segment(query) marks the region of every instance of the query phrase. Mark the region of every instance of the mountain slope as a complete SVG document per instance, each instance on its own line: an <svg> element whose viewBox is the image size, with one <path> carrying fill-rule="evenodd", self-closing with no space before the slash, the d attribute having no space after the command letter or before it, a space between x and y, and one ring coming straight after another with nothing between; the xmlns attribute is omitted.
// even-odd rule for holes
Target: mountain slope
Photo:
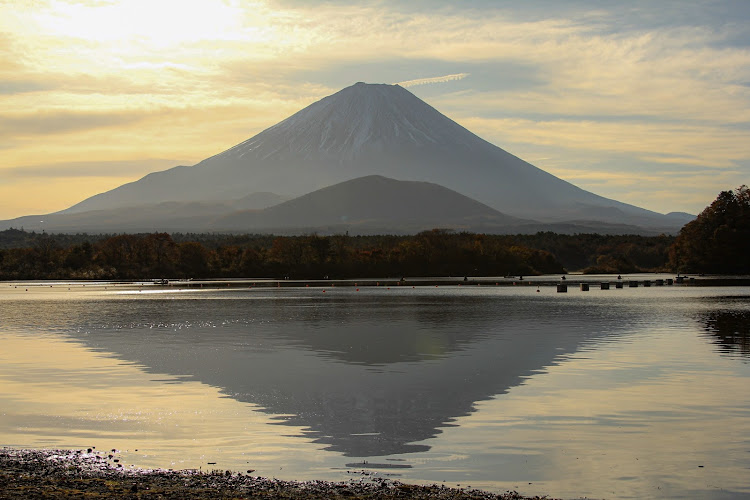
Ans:
<svg viewBox="0 0 750 500"><path fill-rule="evenodd" d="M245 209L264 201L278 200L276 196L264 193L225 203L203 202L167 202L132 207L24 217L0 223L0 229L23 227L27 230L58 232L152 232L156 231L177 232L308 232L315 231L325 233L350 231L355 234L378 233L413 233L438 227L487 232L513 232L513 228L537 223L505 215L479 202L436 184L414 181L399 181L379 176L369 176L337 184L270 207Z"/></svg>
<svg viewBox="0 0 750 500"><path fill-rule="evenodd" d="M260 211L242 211L215 220L211 223L213 230L242 231L337 228L341 230L352 230L358 233L388 229L392 232L414 232L437 227L448 227L454 229L468 229L480 226L490 226L498 230L531 222L505 215L479 202L436 184L414 181L399 181L379 176L367 176L327 187Z"/></svg>
<svg viewBox="0 0 750 500"><path fill-rule="evenodd" d="M23 228L29 231L45 231L75 233L79 232L100 233L127 232L131 233L160 231L177 232L211 231L211 222L215 219L238 211L251 209L259 210L282 202L286 199L272 193L261 192L250 194L239 199L223 201L169 201L158 203L146 203L133 206L75 212L60 212L52 214L27 216L0 222L0 230L12 228Z"/></svg>
<svg viewBox="0 0 750 500"><path fill-rule="evenodd" d="M293 198L339 182L370 175L379 175L396 179L432 182L460 192L506 214L545 221L587 220L650 226L677 227L676 219L595 195L547 173L476 136L398 85L374 85L358 83L312 104L276 125L241 143L192 167L181 167L150 174L140 180L90 198L64 211L69 213L142 204L145 200L172 201L202 200L209 201L238 198L249 192L268 191Z"/></svg>

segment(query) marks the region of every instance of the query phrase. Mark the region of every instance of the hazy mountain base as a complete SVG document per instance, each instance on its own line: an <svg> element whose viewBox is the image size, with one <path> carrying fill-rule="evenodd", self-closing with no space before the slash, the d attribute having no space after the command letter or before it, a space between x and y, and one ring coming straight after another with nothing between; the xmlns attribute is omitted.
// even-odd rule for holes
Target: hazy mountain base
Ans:
<svg viewBox="0 0 750 500"><path fill-rule="evenodd" d="M0 229L17 228L58 233L83 232L95 233L192 232L261 233L292 235L315 233L329 235L345 233L369 235L384 234L412 234L438 227L458 231L493 234L517 234L550 231L568 234L583 233L626 234L675 234L680 229L677 220L663 226L639 226L590 220L546 223L509 216L462 194L434 183L396 180L374 174L329 186L288 201L283 201L269 193L260 193L239 199L220 202L176 201L71 213L65 211L54 214L23 217L9 221L0 221Z"/></svg>

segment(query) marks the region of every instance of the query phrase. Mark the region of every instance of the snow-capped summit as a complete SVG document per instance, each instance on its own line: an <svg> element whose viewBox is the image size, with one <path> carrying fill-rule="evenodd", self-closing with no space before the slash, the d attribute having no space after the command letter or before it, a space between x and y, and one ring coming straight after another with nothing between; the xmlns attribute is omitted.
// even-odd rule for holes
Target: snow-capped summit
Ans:
<svg viewBox="0 0 750 500"><path fill-rule="evenodd" d="M265 159L275 155L281 156L300 155L328 155L340 161L350 161L371 153L382 153L395 149L433 147L441 144L469 148L476 146L476 137L465 133L464 129L398 85L366 84L361 82L316 102L252 138L233 147L219 155L223 159L240 159L248 156L258 159Z"/></svg>
<svg viewBox="0 0 750 500"><path fill-rule="evenodd" d="M518 158L472 133L398 85L357 83L318 101L249 139L191 167L178 167L148 175L137 181L85 200L62 213L73 213L169 201L220 201L240 198L254 192L271 192L288 199L352 179L375 175L401 180L432 182L475 199L505 214L547 222L577 220L669 227L676 225L673 219L650 211L601 197L562 180Z"/></svg>

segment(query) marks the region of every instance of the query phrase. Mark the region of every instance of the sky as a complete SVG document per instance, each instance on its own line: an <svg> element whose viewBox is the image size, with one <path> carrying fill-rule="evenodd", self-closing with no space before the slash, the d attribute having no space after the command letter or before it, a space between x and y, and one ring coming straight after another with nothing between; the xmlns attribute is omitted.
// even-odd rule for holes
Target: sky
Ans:
<svg viewBox="0 0 750 500"><path fill-rule="evenodd" d="M698 214L722 192L750 182L750 0L678 1L541 0L511 1L385 0L381 1L225 0L0 0L0 219L54 212L152 172L180 165L192 165L245 140L317 100L357 82L398 83L470 131L550 173L597 194L664 213L678 210Z"/></svg>

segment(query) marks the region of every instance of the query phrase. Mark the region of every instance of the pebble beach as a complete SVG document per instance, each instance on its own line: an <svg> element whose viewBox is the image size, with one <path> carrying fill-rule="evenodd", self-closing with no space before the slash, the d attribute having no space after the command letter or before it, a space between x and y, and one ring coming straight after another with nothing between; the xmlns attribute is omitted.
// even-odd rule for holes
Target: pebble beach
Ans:
<svg viewBox="0 0 750 500"><path fill-rule="evenodd" d="M252 472L176 470L127 468L120 463L115 451L103 452L92 449L80 450L30 450L3 448L0 452L0 499L32 499L36 498L57 499L83 498L90 499L119 498L142 499L232 499L255 498L300 499L408 499L505 500L538 499L543 497L526 497L511 491L499 494L472 489L451 488L441 485L413 485L381 478L363 477L345 482L311 481L287 481L253 476Z"/></svg>

